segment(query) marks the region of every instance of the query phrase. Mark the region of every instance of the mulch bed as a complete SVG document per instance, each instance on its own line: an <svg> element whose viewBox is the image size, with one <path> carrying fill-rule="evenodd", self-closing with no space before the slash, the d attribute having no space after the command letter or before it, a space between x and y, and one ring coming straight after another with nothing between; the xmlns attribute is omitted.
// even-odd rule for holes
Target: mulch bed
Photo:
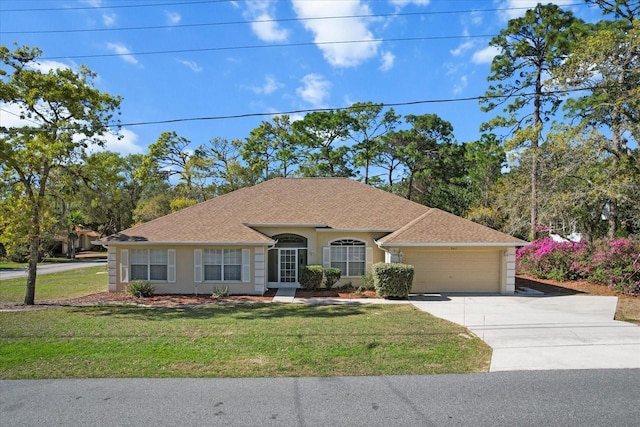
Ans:
<svg viewBox="0 0 640 427"><path fill-rule="evenodd" d="M277 290L272 288L263 295L233 295L221 298L214 298L209 295L177 295L173 294L157 295L147 298L135 298L123 292L103 292L72 299L45 301L40 301L33 305L29 306L22 304L6 304L0 305L0 310L28 310L70 306L78 306L108 304L121 304L160 307L189 307L207 304L241 302L271 302ZM574 281L570 282L537 279L526 276L517 276L516 281L516 288L526 287L537 290L547 295L574 295L581 294L625 297L608 287L585 282ZM338 298L345 299L368 298L376 298L375 291L366 291L359 293L352 291L340 289L307 291L300 289L296 291L296 298Z"/></svg>
<svg viewBox="0 0 640 427"><path fill-rule="evenodd" d="M570 281L562 282L553 280L532 278L528 276L516 276L516 288L525 287L537 290L548 295L572 295L583 294L603 296L621 296L621 294L606 286L582 281Z"/></svg>
<svg viewBox="0 0 640 427"><path fill-rule="evenodd" d="M191 307L200 305L220 303L271 302L276 293L277 289L270 289L263 295L231 295L226 297L216 298L209 295L191 295L161 294L146 298L135 298L123 292L103 292L76 298L61 300L39 301L35 305L15 304L6 304L0 305L0 310L28 310L70 306L79 306L109 304L120 304L159 307ZM321 290L313 291L297 290L296 298L343 298L347 299L362 298L376 298L375 291L366 291L362 293L356 293L352 291L340 290Z"/></svg>

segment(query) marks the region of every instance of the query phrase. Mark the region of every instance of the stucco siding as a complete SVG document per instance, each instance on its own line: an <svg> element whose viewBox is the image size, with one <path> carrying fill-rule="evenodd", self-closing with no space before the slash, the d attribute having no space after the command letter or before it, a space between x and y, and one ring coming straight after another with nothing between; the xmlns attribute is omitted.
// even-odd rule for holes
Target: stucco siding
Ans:
<svg viewBox="0 0 640 427"><path fill-rule="evenodd" d="M195 245L173 246L158 246L127 245L118 247L109 247L113 254L115 269L109 269L110 290L119 291L125 291L129 280L123 280L122 268L127 269L130 260L129 253L131 249L145 249L149 248L175 250L175 282L148 280L154 286L156 293L195 294L210 294L216 289L227 289L230 294L262 294L265 289L256 282L257 278L255 274L256 266L261 263L256 261L256 251L264 253L264 248L260 247L228 246L205 246ZM195 275L194 257L195 251L206 249L239 249L247 251L248 265L243 267L243 276L241 281L197 281ZM127 255L123 257L123 250Z"/></svg>

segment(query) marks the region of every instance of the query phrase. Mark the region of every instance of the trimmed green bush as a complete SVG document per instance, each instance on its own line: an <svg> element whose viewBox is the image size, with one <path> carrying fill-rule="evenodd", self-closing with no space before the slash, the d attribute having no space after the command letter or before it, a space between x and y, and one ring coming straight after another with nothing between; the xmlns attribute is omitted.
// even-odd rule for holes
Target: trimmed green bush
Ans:
<svg viewBox="0 0 640 427"><path fill-rule="evenodd" d="M155 289L149 282L142 280L135 280L131 281L127 287L127 291L130 295L134 297L139 298L151 297L155 293Z"/></svg>
<svg viewBox="0 0 640 427"><path fill-rule="evenodd" d="M374 281L373 274L370 270L369 272L362 276L361 284L360 288L363 290L373 290L375 289L375 285Z"/></svg>
<svg viewBox="0 0 640 427"><path fill-rule="evenodd" d="M378 296L384 298L407 298L412 285L414 274L414 266L397 263L384 263L380 262L373 265L372 269L375 289Z"/></svg>
<svg viewBox="0 0 640 427"><path fill-rule="evenodd" d="M303 289L309 290L313 290L317 289L321 285L323 278L323 267L320 265L307 265L309 266L302 267L299 271L299 282Z"/></svg>
<svg viewBox="0 0 640 427"><path fill-rule="evenodd" d="M335 283L336 283L340 280L341 276L341 270L337 268L329 267L328 267L324 269L325 281L325 285L326 289L331 289Z"/></svg>

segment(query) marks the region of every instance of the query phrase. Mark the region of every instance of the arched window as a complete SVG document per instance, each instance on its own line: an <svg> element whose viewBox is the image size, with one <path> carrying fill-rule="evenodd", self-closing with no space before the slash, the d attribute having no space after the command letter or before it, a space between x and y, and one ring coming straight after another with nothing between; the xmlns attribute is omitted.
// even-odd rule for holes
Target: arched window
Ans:
<svg viewBox="0 0 640 427"><path fill-rule="evenodd" d="M330 242L331 260L331 267L340 269L343 277L355 277L364 275L366 268L366 247L365 242L352 239L342 239Z"/></svg>

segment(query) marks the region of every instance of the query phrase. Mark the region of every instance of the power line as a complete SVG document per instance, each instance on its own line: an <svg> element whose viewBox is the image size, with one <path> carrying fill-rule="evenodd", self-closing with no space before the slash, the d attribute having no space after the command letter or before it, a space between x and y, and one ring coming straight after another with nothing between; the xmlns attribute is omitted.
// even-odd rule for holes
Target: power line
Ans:
<svg viewBox="0 0 640 427"><path fill-rule="evenodd" d="M55 8L50 7L46 8L27 8L5 9L0 9L3 12L29 12L52 11L69 11L82 10L105 9L139 8L150 7L160 7L178 5L187 5L213 3L226 3L234 1L232 0L196 0L194 1L158 3L132 4L104 6L90 6L92 5L71 7Z"/></svg>
<svg viewBox="0 0 640 427"><path fill-rule="evenodd" d="M247 113L228 115L212 116L192 117L139 122L119 123L110 123L109 127L130 127L189 122L202 121L212 121L227 120L257 117L264 117L311 113L316 112L339 111L352 110L353 106L346 107L320 108L301 109L276 112L267 112ZM516 96L532 96L536 93L523 93L516 95L484 95L460 98L448 98L387 103L379 102L374 102L373 105L380 105L386 107L400 107L416 105L477 101L485 99L504 99ZM597 87L586 87L588 88L571 89L548 91L544 95L560 95L587 90L597 89ZM12 129L7 129L5 133L11 133ZM0 110L8 112L8 111L0 108ZM33 131L38 131L38 129L33 129ZM63 127L59 130L65 130Z"/></svg>
<svg viewBox="0 0 640 427"><path fill-rule="evenodd" d="M496 35L459 35L457 36L442 36L420 37L392 38L385 39L381 38L368 40L333 41L329 42L306 42L282 44L231 46L219 47L184 49L167 50L136 52L96 54L40 57L41 60L71 59L113 57L122 56L140 56L166 54L187 53L217 51L238 50L269 48L297 47L342 44L372 43L381 42L398 42L417 41L476 38L492 38Z"/></svg>
<svg viewBox="0 0 640 427"><path fill-rule="evenodd" d="M123 27L115 28L73 29L39 30L4 31L0 31L0 34L39 34L62 33L99 32L129 31L183 28L190 28L210 26L219 26L249 24L266 23L277 23L309 21L362 18L377 18L421 16L451 14L497 12L515 10L525 10L530 9L527 7L515 7L511 8L499 8L468 10L434 11L389 13L375 14L350 15L300 18L259 19L257 20L233 21L226 21L203 23L166 25ZM566 6L589 6L585 3L566 4Z"/></svg>

